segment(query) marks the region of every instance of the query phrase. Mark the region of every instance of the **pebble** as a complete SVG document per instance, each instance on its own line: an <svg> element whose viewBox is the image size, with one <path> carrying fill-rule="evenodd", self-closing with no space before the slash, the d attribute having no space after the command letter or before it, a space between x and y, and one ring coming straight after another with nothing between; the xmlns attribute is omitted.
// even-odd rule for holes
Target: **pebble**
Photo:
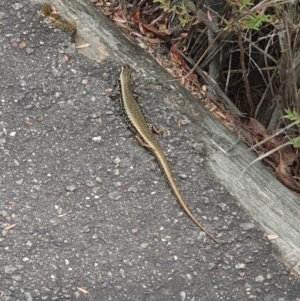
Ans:
<svg viewBox="0 0 300 301"><path fill-rule="evenodd" d="M239 270L240 269L245 269L246 267L244 263L239 263L235 265L235 268Z"/></svg>
<svg viewBox="0 0 300 301"><path fill-rule="evenodd" d="M118 157L116 157L113 162L116 164L119 164L121 161L122 160Z"/></svg>
<svg viewBox="0 0 300 301"><path fill-rule="evenodd" d="M113 192L112 192L108 194L109 199L115 200L119 200L121 197L120 193L117 191Z"/></svg>
<svg viewBox="0 0 300 301"><path fill-rule="evenodd" d="M92 137L92 141L96 143L99 143L102 139L102 137L100 136L94 136L96 137Z"/></svg>
<svg viewBox="0 0 300 301"><path fill-rule="evenodd" d="M135 186L130 186L128 189L129 192L137 193L138 191L137 187Z"/></svg>
<svg viewBox="0 0 300 301"><path fill-rule="evenodd" d="M250 223L241 223L240 226L241 229L246 231L251 229L255 228L255 225L254 224L249 222Z"/></svg>
<svg viewBox="0 0 300 301"><path fill-rule="evenodd" d="M13 9L18 10L23 7L23 5L19 3L16 3L12 5Z"/></svg>
<svg viewBox="0 0 300 301"><path fill-rule="evenodd" d="M216 267L215 263L209 263L208 266L209 270L212 270L216 268Z"/></svg>
<svg viewBox="0 0 300 301"><path fill-rule="evenodd" d="M143 243L139 246L143 249L145 249L150 245L147 243Z"/></svg>
<svg viewBox="0 0 300 301"><path fill-rule="evenodd" d="M89 187L93 187L95 185L93 181L91 180L86 180L86 185Z"/></svg>
<svg viewBox="0 0 300 301"><path fill-rule="evenodd" d="M25 300L28 301L32 301L33 299L30 293L29 292L25 292L24 294L25 296Z"/></svg>
<svg viewBox="0 0 300 301"><path fill-rule="evenodd" d="M13 274L17 269L17 268L10 266L5 266L4 269L5 273L8 274Z"/></svg>
<svg viewBox="0 0 300 301"><path fill-rule="evenodd" d="M78 187L74 185L68 185L67 187L66 185L66 190L72 192L78 189Z"/></svg>
<svg viewBox="0 0 300 301"><path fill-rule="evenodd" d="M186 293L183 291L180 292L181 301L185 301L186 297Z"/></svg>
<svg viewBox="0 0 300 301"><path fill-rule="evenodd" d="M255 282L258 282L259 283L264 281L264 279L263 275L260 275L255 278Z"/></svg>
<svg viewBox="0 0 300 301"><path fill-rule="evenodd" d="M34 51L34 49L29 47L27 48L26 49L26 53L29 54L33 53Z"/></svg>
<svg viewBox="0 0 300 301"><path fill-rule="evenodd" d="M225 203L219 203L218 206L218 208L219 206L224 213L227 209L227 204Z"/></svg>

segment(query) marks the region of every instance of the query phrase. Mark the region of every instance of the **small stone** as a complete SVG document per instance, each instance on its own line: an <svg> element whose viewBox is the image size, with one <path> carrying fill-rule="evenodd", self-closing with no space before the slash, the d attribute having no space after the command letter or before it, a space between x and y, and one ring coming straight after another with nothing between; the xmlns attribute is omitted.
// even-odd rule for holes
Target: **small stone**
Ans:
<svg viewBox="0 0 300 301"><path fill-rule="evenodd" d="M188 175L181 173L177 175L179 176L178 177L182 178L183 179L189 178L188 177Z"/></svg>
<svg viewBox="0 0 300 301"><path fill-rule="evenodd" d="M186 297L186 293L183 291L180 292L181 301L185 301Z"/></svg>
<svg viewBox="0 0 300 301"><path fill-rule="evenodd" d="M128 188L129 193L130 192L137 193L138 191L137 187L133 186L132 186Z"/></svg>
<svg viewBox="0 0 300 301"><path fill-rule="evenodd" d="M20 80L20 85L24 87L25 85L26 87L26 81L24 80Z"/></svg>
<svg viewBox="0 0 300 301"><path fill-rule="evenodd" d="M34 48L32 48L28 47L27 49L26 47L26 53L29 54L33 53L34 52Z"/></svg>
<svg viewBox="0 0 300 301"><path fill-rule="evenodd" d="M116 191L114 192L112 192L108 194L108 197L113 200L117 200L116 201L120 199L121 197L120 193Z"/></svg>
<svg viewBox="0 0 300 301"><path fill-rule="evenodd" d="M127 259L123 259L124 264L128 266L132 266L132 263Z"/></svg>
<svg viewBox="0 0 300 301"><path fill-rule="evenodd" d="M25 292L24 294L25 296L25 300L28 301L32 301L33 300L31 294L29 292Z"/></svg>
<svg viewBox="0 0 300 301"><path fill-rule="evenodd" d="M97 183L101 183L102 181L103 180L99 177L96 177L96 181Z"/></svg>
<svg viewBox="0 0 300 301"><path fill-rule="evenodd" d="M246 267L244 263L239 263L235 265L235 268L239 270L240 269L245 269Z"/></svg>
<svg viewBox="0 0 300 301"><path fill-rule="evenodd" d="M24 110L29 110L33 108L33 104L29 104L25 106L24 105Z"/></svg>
<svg viewBox="0 0 300 301"><path fill-rule="evenodd" d="M143 249L145 249L150 245L147 243L143 243L139 246Z"/></svg>
<svg viewBox="0 0 300 301"><path fill-rule="evenodd" d="M8 274L13 274L17 269L17 268L10 266L5 266L4 269L5 273Z"/></svg>
<svg viewBox="0 0 300 301"><path fill-rule="evenodd" d="M74 185L68 185L67 187L66 185L66 190L72 192L78 189L78 187Z"/></svg>
<svg viewBox="0 0 300 301"><path fill-rule="evenodd" d="M220 207L223 212L226 211L227 207L227 204L225 203L220 203L219 202L218 207Z"/></svg>
<svg viewBox="0 0 300 301"><path fill-rule="evenodd" d="M256 282L260 283L264 281L264 279L263 275L260 275L255 278L255 282Z"/></svg>
<svg viewBox="0 0 300 301"><path fill-rule="evenodd" d="M255 225L252 223L241 223L240 226L241 229L246 231L251 229L255 228Z"/></svg>
<svg viewBox="0 0 300 301"><path fill-rule="evenodd" d="M93 181L91 180L86 180L86 185L89 187L93 187L95 185Z"/></svg>
<svg viewBox="0 0 300 301"><path fill-rule="evenodd" d="M212 270L216 268L216 267L215 263L209 263L208 266L209 270Z"/></svg>
<svg viewBox="0 0 300 301"><path fill-rule="evenodd" d="M82 84L85 85L89 84L88 83L88 81L89 80L86 79L82 80Z"/></svg>
<svg viewBox="0 0 300 301"><path fill-rule="evenodd" d="M105 111L105 114L108 115L113 115L115 113L112 111Z"/></svg>
<svg viewBox="0 0 300 301"><path fill-rule="evenodd" d="M23 7L23 5L19 3L16 3L12 5L13 9L18 10Z"/></svg>
<svg viewBox="0 0 300 301"><path fill-rule="evenodd" d="M115 165L116 164L119 164L121 161L122 160L118 157L117 156L114 160Z"/></svg>
<svg viewBox="0 0 300 301"><path fill-rule="evenodd" d="M100 136L94 136L96 137L92 137L92 141L96 143L99 143L102 139L102 137Z"/></svg>
<svg viewBox="0 0 300 301"><path fill-rule="evenodd" d="M16 183L18 186L22 185L23 181L23 179L19 179L21 180L17 180Z"/></svg>
<svg viewBox="0 0 300 301"><path fill-rule="evenodd" d="M123 279L124 277L125 279L125 271L122 269L120 269L120 273Z"/></svg>
<svg viewBox="0 0 300 301"><path fill-rule="evenodd" d="M96 119L99 115L97 113L93 113L88 116L92 119Z"/></svg>

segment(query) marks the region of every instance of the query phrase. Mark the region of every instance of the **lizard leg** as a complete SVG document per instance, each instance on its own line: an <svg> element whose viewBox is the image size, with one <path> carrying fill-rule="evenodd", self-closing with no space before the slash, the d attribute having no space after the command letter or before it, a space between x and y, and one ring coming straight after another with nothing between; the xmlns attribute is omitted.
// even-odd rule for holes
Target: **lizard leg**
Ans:
<svg viewBox="0 0 300 301"><path fill-rule="evenodd" d="M122 95L118 92L111 92L109 91L105 93L110 99L115 100L119 99L121 96Z"/></svg>
<svg viewBox="0 0 300 301"><path fill-rule="evenodd" d="M153 133L158 135L162 135L165 130L163 128L159 128L157 127L153 124L148 124L149 127L152 132Z"/></svg>
<svg viewBox="0 0 300 301"><path fill-rule="evenodd" d="M150 146L138 135L136 135L136 138L139 144L144 147L150 150L152 150L151 146Z"/></svg>

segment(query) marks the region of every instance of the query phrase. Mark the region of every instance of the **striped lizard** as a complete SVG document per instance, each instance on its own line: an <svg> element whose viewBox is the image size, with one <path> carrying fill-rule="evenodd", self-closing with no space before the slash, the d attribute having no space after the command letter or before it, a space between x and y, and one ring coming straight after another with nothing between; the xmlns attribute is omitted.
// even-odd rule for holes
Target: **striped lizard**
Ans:
<svg viewBox="0 0 300 301"><path fill-rule="evenodd" d="M175 196L180 204L184 211L196 225L210 237L213 241L218 242L196 219L190 211L184 201L178 189L168 163L166 158L164 154L149 128L144 116L134 96L130 86L131 74L132 71L129 65L125 64L122 68L120 75L121 105L126 121L129 127L136 135L137 139L141 146L146 148L151 151L159 163Z"/></svg>

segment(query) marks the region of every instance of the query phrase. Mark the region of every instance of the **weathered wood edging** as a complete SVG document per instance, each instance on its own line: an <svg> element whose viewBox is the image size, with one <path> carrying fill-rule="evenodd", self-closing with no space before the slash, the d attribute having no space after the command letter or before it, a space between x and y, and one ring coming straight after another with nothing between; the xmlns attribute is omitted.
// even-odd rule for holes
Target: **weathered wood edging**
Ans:
<svg viewBox="0 0 300 301"><path fill-rule="evenodd" d="M222 151L231 147L238 140L200 104L196 103L190 94L174 82L167 82L170 78L152 59L135 45L130 42L108 19L95 9L89 0L51 0L47 2L58 9L67 19L76 22L78 29L77 44L89 43L90 47L79 51L94 60L101 61L107 58L106 54L109 54L109 58L132 64L144 76L155 78L164 86L171 88L176 96L176 103L172 97L165 100L172 107L187 115L199 127L202 134L201 139L205 140L207 151L207 163L214 174L238 200L243 207L247 210L267 235L275 234L280 237L272 241L279 251L276 255L296 274L300 277L300 199L279 182L275 178L261 163L257 163L250 167L241 179L239 185L239 176L243 169L255 158L254 154L247 152L240 156L234 157L229 157ZM239 145L235 148L238 153L246 150L245 146ZM193 118L193 112L200 113L201 118ZM36 4L45 2L38 0L29 0Z"/></svg>

